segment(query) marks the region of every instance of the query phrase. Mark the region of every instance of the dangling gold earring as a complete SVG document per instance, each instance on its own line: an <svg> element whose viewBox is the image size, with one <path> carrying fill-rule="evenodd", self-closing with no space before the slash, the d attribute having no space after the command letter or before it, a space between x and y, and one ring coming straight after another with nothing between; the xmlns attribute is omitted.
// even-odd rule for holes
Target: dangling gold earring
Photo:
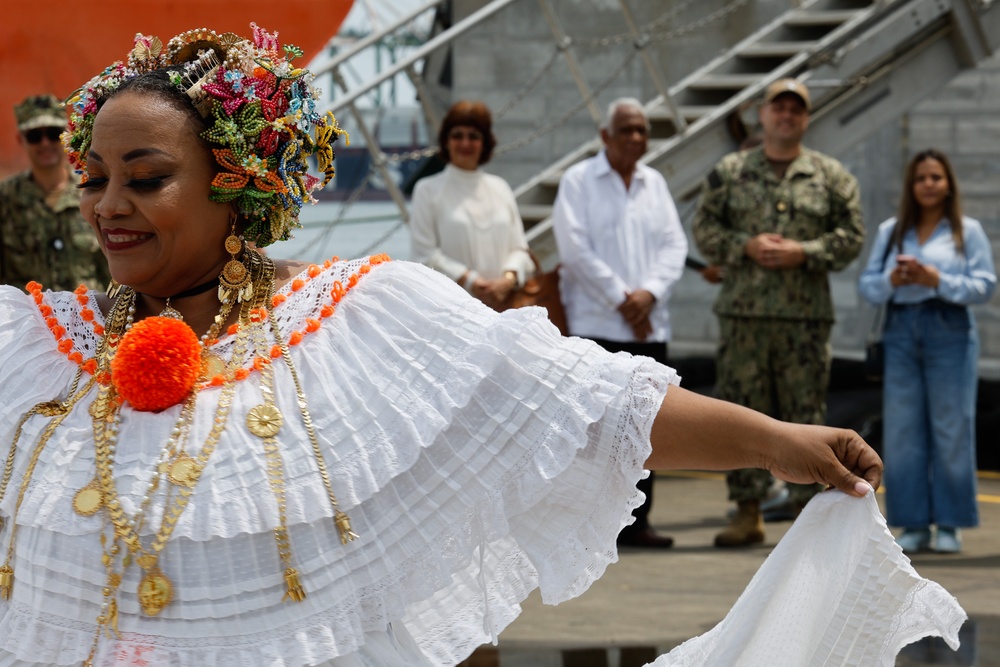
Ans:
<svg viewBox="0 0 1000 667"><path fill-rule="evenodd" d="M225 248L232 258L227 262L219 278L220 282L218 294L221 303L229 303L234 300L239 303L248 300L253 296L253 288L250 274L245 265L237 259L237 254L242 252L244 245L242 240L236 233L236 215L234 214L231 220L231 233L225 241Z"/></svg>

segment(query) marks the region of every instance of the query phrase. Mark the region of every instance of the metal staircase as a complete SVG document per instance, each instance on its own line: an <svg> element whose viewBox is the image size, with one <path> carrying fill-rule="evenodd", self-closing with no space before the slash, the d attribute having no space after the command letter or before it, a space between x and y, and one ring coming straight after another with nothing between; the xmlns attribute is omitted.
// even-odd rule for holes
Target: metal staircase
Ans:
<svg viewBox="0 0 1000 667"><path fill-rule="evenodd" d="M652 124L649 150L642 161L663 173L678 201L695 196L701 180L719 158L736 147L726 120L750 106L770 82L783 77L794 76L810 85L814 106L807 142L812 147L835 156L943 86L957 74L992 54L1000 44L1000 13L997 0L986 2L975 0L815 0L783 14L645 105ZM596 138L561 159L515 190L531 245L547 267L557 262L550 217L561 174L571 165L596 153L601 147Z"/></svg>
<svg viewBox="0 0 1000 667"><path fill-rule="evenodd" d="M791 75L808 83L813 94L813 112L807 142L813 148L836 155L943 86L959 72L976 64L1000 47L1000 0L804 0L669 88L647 46L655 35L646 33L655 27L638 25L627 0L617 0L632 42L657 95L645 105L652 124L649 151L642 160L665 175L675 198L682 201L695 195L702 177L722 155L736 147L728 126L731 115L746 112L770 82ZM341 71L367 47L405 28L425 11L441 14L447 0L429 0L404 17L348 50L310 67L318 74L329 73L340 90L327 108L339 114L352 112L372 156L373 169L382 175L404 221L409 217L404 195L387 175L388 158L356 107L360 100L397 75L408 77L416 89L432 137L446 104L435 78L450 56L454 41L509 7L538 14L547 24L580 94L579 109L586 109L596 125L600 115L595 99L600 90L586 82L574 53L574 43L561 27L556 0L484 0L478 9L454 24L440 25L421 47L362 85L349 89ZM547 268L558 262L549 217L561 176L566 168L601 149L596 136L514 189L531 245ZM748 1L733 0L715 13L717 19Z"/></svg>

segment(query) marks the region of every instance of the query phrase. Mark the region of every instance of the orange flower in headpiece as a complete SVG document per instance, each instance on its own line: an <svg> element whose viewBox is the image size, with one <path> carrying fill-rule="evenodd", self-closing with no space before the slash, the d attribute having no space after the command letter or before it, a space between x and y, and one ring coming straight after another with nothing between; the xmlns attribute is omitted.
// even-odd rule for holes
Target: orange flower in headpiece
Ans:
<svg viewBox="0 0 1000 667"><path fill-rule="evenodd" d="M251 177L253 177L255 188L263 193L282 192L286 190L285 185L275 173L260 169L255 173L242 164L240 159L229 149L212 149L218 163L228 171L218 173L212 183L213 192L229 195L227 199L220 198L219 201L226 201L240 196L249 183Z"/></svg>
<svg viewBox="0 0 1000 667"><path fill-rule="evenodd" d="M202 369L200 344L197 336L189 326L180 320L164 317L149 317L135 324L122 338L111 364L112 370L112 383L120 396L139 411L160 411L182 402L193 389Z"/></svg>

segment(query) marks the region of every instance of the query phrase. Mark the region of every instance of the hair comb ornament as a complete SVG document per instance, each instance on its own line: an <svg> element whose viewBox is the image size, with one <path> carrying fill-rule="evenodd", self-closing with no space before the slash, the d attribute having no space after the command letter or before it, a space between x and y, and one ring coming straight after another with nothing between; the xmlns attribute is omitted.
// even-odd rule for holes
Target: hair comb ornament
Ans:
<svg viewBox="0 0 1000 667"><path fill-rule="evenodd" d="M344 133L331 112L321 116L317 110L318 89L313 86L313 74L291 63L304 52L293 44L279 47L278 36L251 23L252 39L202 28L186 31L170 39L165 46L158 37L138 34L126 60L115 62L73 94L67 102L70 109L70 124L63 138L71 162L84 179L94 120L101 105L127 81L158 71L187 96L208 127L200 136L210 143L220 170L211 183L212 201L234 204L243 221L242 235L260 247L289 238L292 230L301 226L297 218L303 204L316 202L311 193L326 186L334 176L334 144ZM315 156L321 179L308 173L309 158Z"/></svg>

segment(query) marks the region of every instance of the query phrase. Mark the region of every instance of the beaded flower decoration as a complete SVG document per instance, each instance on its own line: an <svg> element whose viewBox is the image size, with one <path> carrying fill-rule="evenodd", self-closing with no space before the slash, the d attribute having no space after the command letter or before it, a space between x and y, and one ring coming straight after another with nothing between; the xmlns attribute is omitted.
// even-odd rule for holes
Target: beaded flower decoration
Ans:
<svg viewBox="0 0 1000 667"><path fill-rule="evenodd" d="M73 94L68 101L71 121L63 139L71 163L84 179L94 122L101 102L132 77L164 68L171 82L188 95L210 127L200 136L211 143L220 170L211 184L211 200L232 203L247 222L243 236L260 247L289 238L292 230L301 226L297 218L303 204L316 202L311 193L328 185L334 174L334 144L343 133L332 113L321 116L317 110L318 89L312 85L314 76L307 70L294 67L291 60L302 56L302 49L288 44L279 50L278 33L269 33L252 23L253 39L206 29L191 30L173 37L164 48L159 38L138 34L126 61L115 62ZM308 173L308 157L315 157L322 179Z"/></svg>

